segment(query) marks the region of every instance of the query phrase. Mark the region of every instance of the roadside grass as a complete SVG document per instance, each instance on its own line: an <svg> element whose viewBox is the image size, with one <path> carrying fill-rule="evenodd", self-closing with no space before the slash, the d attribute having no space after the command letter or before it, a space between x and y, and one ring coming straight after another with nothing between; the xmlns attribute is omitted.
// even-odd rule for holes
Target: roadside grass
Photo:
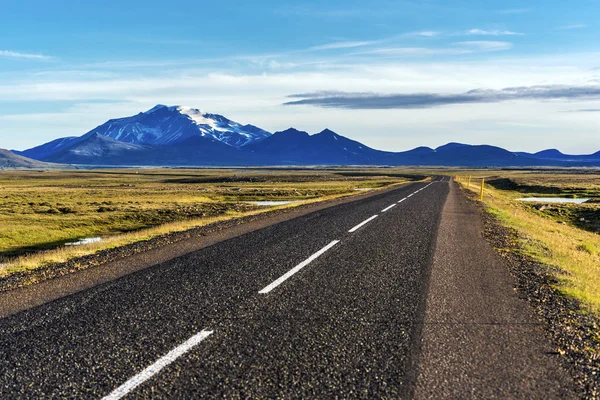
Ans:
<svg viewBox="0 0 600 400"><path fill-rule="evenodd" d="M563 272L557 275L559 282L557 289L566 295L580 300L587 311L600 314L600 235L581 229L573 224L554 215L540 212L529 205L514 199L522 196L522 191L502 190L487 186L485 191L484 202L489 212L493 213L505 225L515 229L520 233L519 246L525 254L544 264L557 267ZM548 176L535 176L536 185L545 185L550 188L565 188L572 194L579 196L598 196L600 189L597 179L583 178L576 174L571 181L567 175L561 175L556 180L556 175L548 174ZM478 193L480 179L493 180L496 176L475 172L470 187L463 183L463 187ZM595 213L600 212L600 208L594 206Z"/></svg>
<svg viewBox="0 0 600 400"><path fill-rule="evenodd" d="M362 193L356 189L366 188L375 189L407 182L412 178L386 175L389 171L355 170L356 176L345 176L334 170L247 170L215 169L185 170L154 169L150 170L68 171L33 172L25 171L0 172L0 278L21 271L39 268L103 250L117 247L170 233L183 231L221 221ZM101 237L102 241L79 246L64 246L68 243L89 237ZM267 207L255 205L248 201L295 201L291 204Z"/></svg>

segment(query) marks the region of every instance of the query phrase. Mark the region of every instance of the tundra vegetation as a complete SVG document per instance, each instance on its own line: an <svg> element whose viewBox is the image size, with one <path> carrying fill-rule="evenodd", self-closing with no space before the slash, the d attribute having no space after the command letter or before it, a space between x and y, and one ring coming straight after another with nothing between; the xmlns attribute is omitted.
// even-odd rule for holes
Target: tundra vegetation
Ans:
<svg viewBox="0 0 600 400"><path fill-rule="evenodd" d="M298 205L362 193L359 189L375 189L424 177L404 174L395 170L379 168L364 170L346 168L337 170L327 169L137 169L82 171L0 171L0 278L15 272L40 268L76 257L174 232L181 231L216 222ZM102 237L101 241L80 246L66 246L64 244L91 237ZM250 203L250 201L274 201L295 201L291 204L267 207Z"/></svg>

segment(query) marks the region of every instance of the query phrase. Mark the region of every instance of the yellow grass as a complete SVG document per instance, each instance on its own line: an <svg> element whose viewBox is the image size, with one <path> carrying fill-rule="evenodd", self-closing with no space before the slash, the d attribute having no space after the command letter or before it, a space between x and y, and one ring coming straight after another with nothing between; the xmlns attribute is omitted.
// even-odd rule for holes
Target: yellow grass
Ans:
<svg viewBox="0 0 600 400"><path fill-rule="evenodd" d="M137 175L118 171L102 172L55 172L44 176L37 173L17 172L0 174L0 188L4 189L5 196L0 199L0 251L27 245L38 245L67 238L81 238L100 234L102 241L79 246L54 246L48 250L30 252L26 255L0 258L0 277L21 271L36 269L100 251L146 240L169 233L179 232L218 222L295 206L365 193L354 189L364 187L380 188L406 183L406 179L382 177L343 178L329 171L311 173L291 171L277 173L257 171L181 171L159 170ZM276 180L267 182L201 183L165 183L165 179L233 176L245 174L260 177L263 173ZM192 207L199 204L214 205L222 207L210 214L198 218L183 212L188 205ZM294 203L273 207L261 207L248 205L247 200L295 200ZM58 208L62 206L73 208L76 212L49 214L35 210L42 207ZM97 214L97 206L108 207L110 211ZM173 220L157 219L167 211Z"/></svg>
<svg viewBox="0 0 600 400"><path fill-rule="evenodd" d="M558 267L563 272L557 277L560 283L557 288L563 293L579 300L588 310L596 313L600 313L600 235L590 232L559 222L552 218L532 212L531 208L514 199L520 195L509 191L497 190L487 186L483 201L490 211L498 216L502 223L517 230L521 234L522 247L526 253L542 263ZM480 174L473 179L470 187L463 183L463 187L478 194L481 177L488 177ZM548 179L537 179L537 184L548 184ZM559 178L563 181L567 179L563 175ZM592 186L598 184L591 181Z"/></svg>

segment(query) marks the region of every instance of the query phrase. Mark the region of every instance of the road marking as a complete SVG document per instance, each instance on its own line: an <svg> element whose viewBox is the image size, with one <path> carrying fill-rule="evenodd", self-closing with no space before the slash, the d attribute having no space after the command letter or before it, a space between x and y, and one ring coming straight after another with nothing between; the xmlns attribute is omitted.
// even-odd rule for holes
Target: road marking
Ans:
<svg viewBox="0 0 600 400"><path fill-rule="evenodd" d="M320 256L340 242L339 240L334 240L317 252L312 255L307 259L301 263L264 288L258 292L261 294L265 294L268 293L302 269Z"/></svg>
<svg viewBox="0 0 600 400"><path fill-rule="evenodd" d="M382 210L381 212L385 212L396 206L398 204L393 204L389 206Z"/></svg>
<svg viewBox="0 0 600 400"><path fill-rule="evenodd" d="M158 373L164 368L170 364L197 345L213 333L212 331L203 330L175 348L159 359L157 361L116 389L111 393L103 398L103 400L117 400L122 398L127 395L137 387Z"/></svg>
<svg viewBox="0 0 600 400"><path fill-rule="evenodd" d="M347 232L352 233L354 232L360 228L374 219L378 217L378 215L375 215L371 217L362 222L354 227Z"/></svg>
<svg viewBox="0 0 600 400"><path fill-rule="evenodd" d="M412 193L406 197L402 199L397 202L398 204L406 200L416 194L425 189L433 184L433 182L431 182L431 183L422 188L419 189ZM388 210L383 210L386 211Z"/></svg>

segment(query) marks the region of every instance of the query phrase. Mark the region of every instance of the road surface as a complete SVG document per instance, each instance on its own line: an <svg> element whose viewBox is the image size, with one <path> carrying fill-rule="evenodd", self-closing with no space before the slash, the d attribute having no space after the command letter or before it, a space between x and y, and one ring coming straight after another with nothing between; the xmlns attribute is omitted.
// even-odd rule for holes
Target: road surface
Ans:
<svg viewBox="0 0 600 400"><path fill-rule="evenodd" d="M430 281L433 266L446 264L435 255L442 239L437 233L449 228L442 218L448 195L459 196L444 177L433 182L408 184L379 195L327 208L234 238L0 320L0 398L249 398L423 398L486 393L472 389L492 383L501 387L493 393L524 393L568 397L572 392L569 379L555 358L543 354L526 366L543 371L520 385L520 376L504 376L494 382L461 375L458 366L466 361L450 357L461 349L450 336L437 337L428 321L439 313L429 287L433 285L437 297L445 291ZM476 348L490 345L479 335L467 361L484 357ZM436 357L453 361L438 371L431 361ZM546 345L543 334L535 325L533 335ZM462 269L454 255L452 271ZM505 293L504 286L498 296L512 296ZM527 351L544 352L535 346ZM439 280L448 279L448 273L440 275ZM450 343L436 349L435 343ZM512 351L524 352L518 344ZM525 309L519 314L531 318Z"/></svg>

